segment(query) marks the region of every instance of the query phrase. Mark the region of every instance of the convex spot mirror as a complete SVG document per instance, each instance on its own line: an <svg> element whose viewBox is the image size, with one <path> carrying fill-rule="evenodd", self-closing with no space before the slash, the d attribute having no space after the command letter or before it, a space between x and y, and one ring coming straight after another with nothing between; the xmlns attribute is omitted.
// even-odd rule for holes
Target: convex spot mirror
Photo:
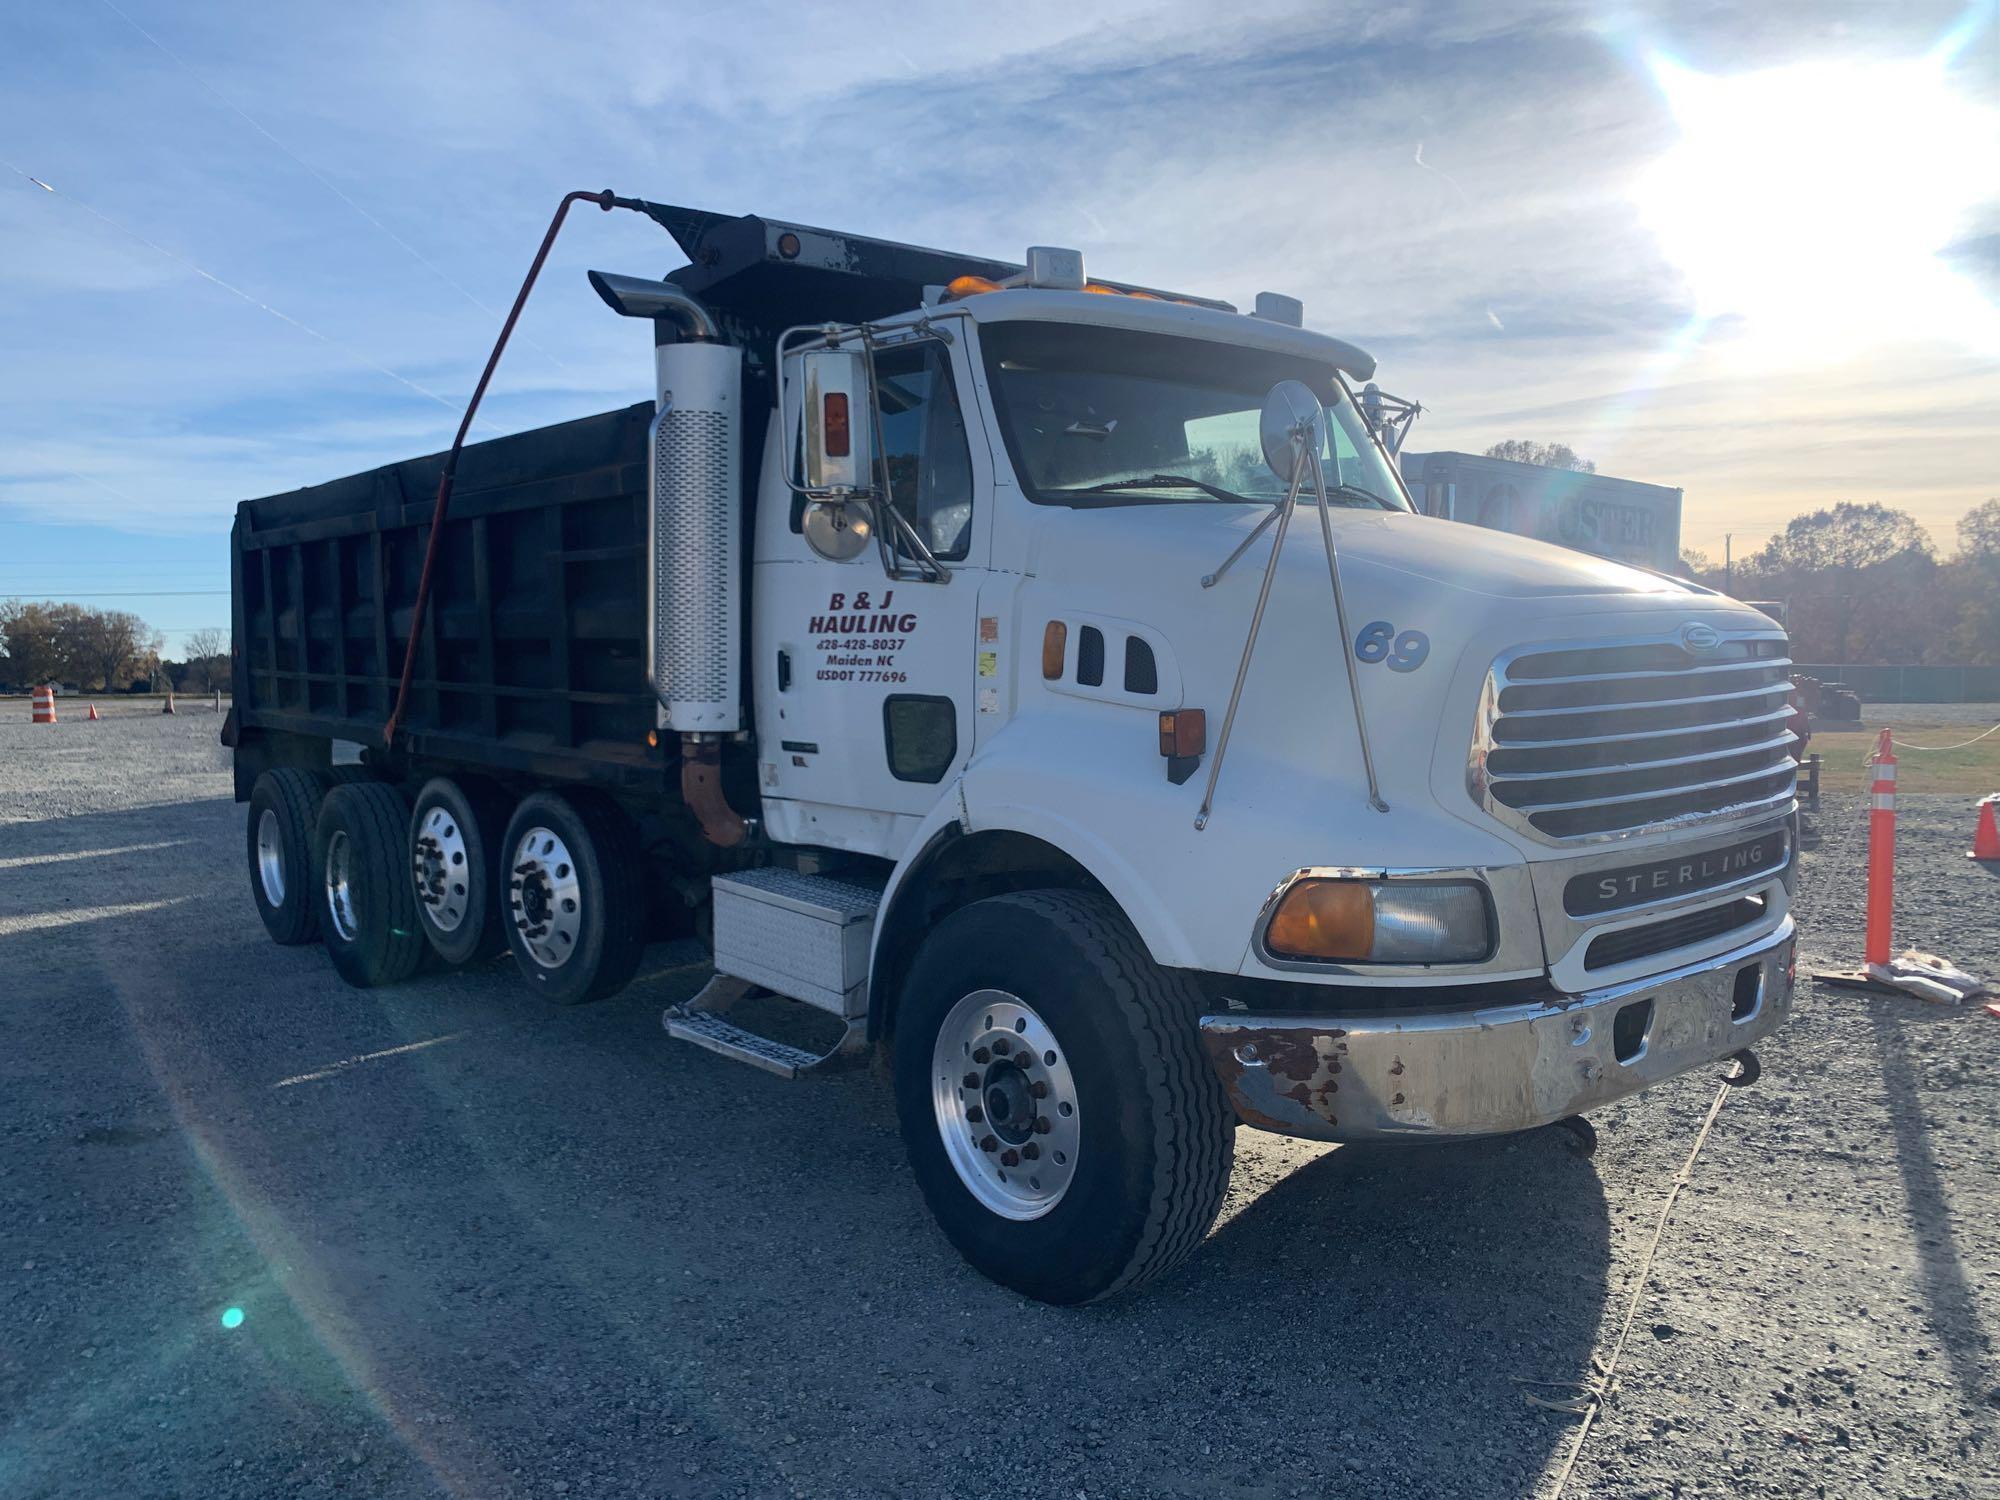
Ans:
<svg viewBox="0 0 2000 1500"><path fill-rule="evenodd" d="M873 539L872 511L867 501L857 498L842 500L809 500L805 508L801 523L802 536L814 553L827 560L841 562L852 560L868 547Z"/></svg>
<svg viewBox="0 0 2000 1500"><path fill-rule="evenodd" d="M865 355L858 350L814 349L796 354L802 403L803 460L802 471L804 488L811 493L830 496L871 490L873 482L873 410Z"/></svg>
<svg viewBox="0 0 2000 1500"><path fill-rule="evenodd" d="M1294 475L1301 441L1306 451L1316 456L1322 451L1327 417L1320 400L1310 387L1298 380L1288 379L1275 384L1267 395L1260 417L1260 439L1266 462L1280 479L1289 485Z"/></svg>

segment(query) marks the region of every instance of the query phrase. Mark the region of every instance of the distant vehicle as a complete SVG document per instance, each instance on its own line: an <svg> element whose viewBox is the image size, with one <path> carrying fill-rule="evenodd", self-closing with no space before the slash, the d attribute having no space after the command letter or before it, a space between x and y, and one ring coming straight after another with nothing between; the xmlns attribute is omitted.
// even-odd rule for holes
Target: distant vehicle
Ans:
<svg viewBox="0 0 2000 1500"><path fill-rule="evenodd" d="M1682 493L1679 488L1464 453L1446 452L1400 454L1402 476L1424 513L1537 539L1660 572L1677 572L1679 565Z"/></svg>

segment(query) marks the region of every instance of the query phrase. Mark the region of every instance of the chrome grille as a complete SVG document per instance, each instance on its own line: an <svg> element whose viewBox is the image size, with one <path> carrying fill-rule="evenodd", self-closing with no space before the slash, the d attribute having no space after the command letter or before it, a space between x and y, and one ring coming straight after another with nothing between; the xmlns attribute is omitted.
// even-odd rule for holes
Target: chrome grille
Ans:
<svg viewBox="0 0 2000 1500"><path fill-rule="evenodd" d="M1554 842L1589 840L1779 810L1793 797L1795 773L1786 641L1780 633L1725 636L1711 650L1692 652L1675 639L1533 649L1501 658L1489 675L1469 771L1473 795L1499 820Z"/></svg>

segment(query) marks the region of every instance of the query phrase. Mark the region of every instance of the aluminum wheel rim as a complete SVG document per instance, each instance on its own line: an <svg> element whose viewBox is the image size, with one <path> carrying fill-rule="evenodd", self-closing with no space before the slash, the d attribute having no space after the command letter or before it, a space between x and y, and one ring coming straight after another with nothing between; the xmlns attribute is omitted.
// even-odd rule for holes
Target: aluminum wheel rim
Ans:
<svg viewBox="0 0 2000 1500"><path fill-rule="evenodd" d="M267 903L274 909L283 906L286 886L280 825L275 811L265 808L258 820L256 846L258 875Z"/></svg>
<svg viewBox="0 0 2000 1500"><path fill-rule="evenodd" d="M419 825L413 853L415 887L431 925L444 934L457 931L470 909L468 852L461 823L446 807L434 806L427 810Z"/></svg>
<svg viewBox="0 0 2000 1500"><path fill-rule="evenodd" d="M571 854L560 835L539 825L526 831L516 843L510 876L510 916L526 950L538 965L552 969L561 967L575 952L583 918L580 884Z"/></svg>
<svg viewBox="0 0 2000 1500"><path fill-rule="evenodd" d="M329 916L334 931L342 941L351 942L355 940L360 927L355 913L352 872L353 846L345 831L336 830L329 839L325 859L325 883Z"/></svg>
<svg viewBox="0 0 2000 1500"><path fill-rule="evenodd" d="M962 1183L986 1209L1004 1218L1027 1222L1054 1210L1074 1179L1080 1144L1080 1118L1074 1078L1064 1049L1042 1018L1016 995L991 989L969 993L951 1009L938 1031L933 1051L933 1109L945 1150Z"/></svg>

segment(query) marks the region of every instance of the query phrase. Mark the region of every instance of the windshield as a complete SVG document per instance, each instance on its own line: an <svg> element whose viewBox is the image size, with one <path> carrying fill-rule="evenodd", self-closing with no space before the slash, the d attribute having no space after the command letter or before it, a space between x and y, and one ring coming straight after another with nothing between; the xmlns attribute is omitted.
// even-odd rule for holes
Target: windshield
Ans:
<svg viewBox="0 0 2000 1500"><path fill-rule="evenodd" d="M1279 380L1298 378L1314 390L1329 410L1328 445L1321 458L1331 503L1396 510L1409 509L1390 467L1328 365L1281 354L1211 341L1085 325L1013 321L986 324L980 331L989 384L1018 479L1033 500L1059 504L1270 503L1282 500L1287 486L1263 460L1258 423L1266 394Z"/></svg>

